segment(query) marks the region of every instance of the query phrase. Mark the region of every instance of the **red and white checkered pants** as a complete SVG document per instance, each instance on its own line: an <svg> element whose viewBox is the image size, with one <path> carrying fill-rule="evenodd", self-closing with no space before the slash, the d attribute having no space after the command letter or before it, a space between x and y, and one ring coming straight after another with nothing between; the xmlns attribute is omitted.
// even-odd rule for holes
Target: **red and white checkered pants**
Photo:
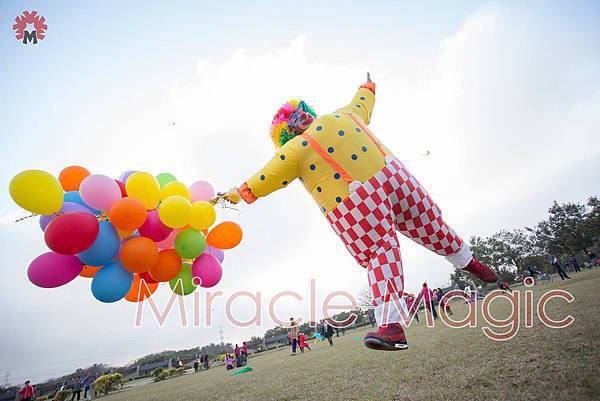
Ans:
<svg viewBox="0 0 600 401"><path fill-rule="evenodd" d="M386 157L386 166L367 181L359 186L339 205L326 216L328 220L349 251L359 264L367 269L369 283L376 308L386 302L390 302L390 298L396 294L399 300L402 295L404 278L399 246L396 230L430 250L453 261L453 255L466 252L455 265L461 268L465 266L470 258L470 252L467 245L461 252L463 241L444 221L440 210L422 186L397 159Z"/></svg>

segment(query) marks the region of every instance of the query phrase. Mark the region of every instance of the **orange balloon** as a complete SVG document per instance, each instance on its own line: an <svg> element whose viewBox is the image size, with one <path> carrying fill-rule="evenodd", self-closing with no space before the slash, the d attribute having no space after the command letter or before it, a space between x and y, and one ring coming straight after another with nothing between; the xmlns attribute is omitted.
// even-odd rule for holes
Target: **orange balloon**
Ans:
<svg viewBox="0 0 600 401"><path fill-rule="evenodd" d="M177 276L181 268L182 258L178 255L174 249L166 249L159 252L158 260L156 264L149 269L148 272L155 281L165 282L169 281Z"/></svg>
<svg viewBox="0 0 600 401"><path fill-rule="evenodd" d="M84 265L82 270L79 275L79 276L87 278L93 278L96 274L102 267L103 266L94 266Z"/></svg>
<svg viewBox="0 0 600 401"><path fill-rule="evenodd" d="M66 191L78 191L80 185L84 178L85 178L91 174L88 170L83 167L79 166L68 166L61 171L58 178L65 192Z"/></svg>
<svg viewBox="0 0 600 401"><path fill-rule="evenodd" d="M155 292L158 287L158 283L152 283L142 282L139 275L135 273L133 280L131 288L124 298L130 302L140 302L151 296Z"/></svg>
<svg viewBox="0 0 600 401"><path fill-rule="evenodd" d="M125 231L135 230L144 224L147 216L147 211L145 205L140 201L133 198L126 197L118 200L111 207L109 215L110 222L118 229Z"/></svg>
<svg viewBox="0 0 600 401"><path fill-rule="evenodd" d="M235 247L241 242L243 234L240 226L233 222L227 221L219 224L210 231L207 238L207 243L212 246L221 249L230 249Z"/></svg>
<svg viewBox="0 0 600 401"><path fill-rule="evenodd" d="M140 273L146 271L156 264L159 254L156 244L150 239L146 237L133 237L123 244L119 257L124 268L129 271L135 273Z"/></svg>

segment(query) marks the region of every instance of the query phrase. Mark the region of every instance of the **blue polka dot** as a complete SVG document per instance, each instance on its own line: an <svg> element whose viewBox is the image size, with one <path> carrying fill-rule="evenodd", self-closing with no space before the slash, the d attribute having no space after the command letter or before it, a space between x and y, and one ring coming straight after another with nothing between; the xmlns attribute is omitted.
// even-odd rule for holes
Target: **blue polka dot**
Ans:
<svg viewBox="0 0 600 401"><path fill-rule="evenodd" d="M284 159L286 158L284 154L282 154L281 156L280 154L280 159L282 160L286 160Z"/></svg>
<svg viewBox="0 0 600 401"><path fill-rule="evenodd" d="M366 152L367 151L367 147L365 146L364 146L361 148L363 152Z"/></svg>
<svg viewBox="0 0 600 401"><path fill-rule="evenodd" d="M361 129L359 128L354 129L357 131L355 132L361 132Z"/></svg>
<svg viewBox="0 0 600 401"><path fill-rule="evenodd" d="M328 150L328 153L333 153L334 152L334 148L332 147L330 147L326 150Z"/></svg>
<svg viewBox="0 0 600 401"><path fill-rule="evenodd" d="M322 211L325 212L326 211L325 207L321 207Z"/></svg>
<svg viewBox="0 0 600 401"><path fill-rule="evenodd" d="M340 203L342 200L342 198L338 196L337 198L336 196L336 202Z"/></svg>
<svg viewBox="0 0 600 401"><path fill-rule="evenodd" d="M365 100L365 97L361 96L360 99L361 100Z"/></svg>
<svg viewBox="0 0 600 401"><path fill-rule="evenodd" d="M308 145L308 141L302 141L302 145L305 146L307 146Z"/></svg>
<svg viewBox="0 0 600 401"><path fill-rule="evenodd" d="M317 126L316 129L317 131L321 131L322 130L322 126Z"/></svg>
<svg viewBox="0 0 600 401"><path fill-rule="evenodd" d="M320 193L321 191L322 193L322 188L320 187L315 188L318 190L316 191Z"/></svg>
<svg viewBox="0 0 600 401"><path fill-rule="evenodd" d="M335 116L335 118L340 118L340 115L337 114L333 116Z"/></svg>
<svg viewBox="0 0 600 401"><path fill-rule="evenodd" d="M264 181L265 180L265 176L263 175L262 175L259 177L261 178L259 179Z"/></svg>
<svg viewBox="0 0 600 401"><path fill-rule="evenodd" d="M334 179L336 179L336 180L340 178L341 177L339 173L335 173L334 175Z"/></svg>
<svg viewBox="0 0 600 401"><path fill-rule="evenodd" d="M358 158L356 154L352 154L351 156L352 160L357 160L357 158Z"/></svg>
<svg viewBox="0 0 600 401"><path fill-rule="evenodd" d="M359 108L362 107L358 104L356 104L355 107Z"/></svg>
<svg viewBox="0 0 600 401"><path fill-rule="evenodd" d="M288 184L288 181L284 181L283 180L282 185L284 185L284 186Z"/></svg>
<svg viewBox="0 0 600 401"><path fill-rule="evenodd" d="M345 134L346 133L342 130L338 131L338 133L339 136L344 136Z"/></svg>
<svg viewBox="0 0 600 401"><path fill-rule="evenodd" d="M317 167L313 164L311 164L310 167L310 169L314 171L316 168Z"/></svg>

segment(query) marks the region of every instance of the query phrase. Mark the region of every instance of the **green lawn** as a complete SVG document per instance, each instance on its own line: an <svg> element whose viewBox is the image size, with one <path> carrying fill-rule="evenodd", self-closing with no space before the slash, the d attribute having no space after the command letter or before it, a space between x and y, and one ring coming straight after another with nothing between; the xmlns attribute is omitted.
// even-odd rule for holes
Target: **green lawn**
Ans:
<svg viewBox="0 0 600 401"><path fill-rule="evenodd" d="M521 328L515 338L504 342L493 341L484 336L481 329L485 322L479 314L478 328L451 329L441 324L432 329L418 324L407 329L409 350L396 352L385 352L366 349L356 337L365 335L368 329L350 330L344 337L336 338L333 348L321 342L310 351L291 358L287 349L264 354L248 360L255 371L233 377L223 367L126 390L103 398L107 401L198 400L472 400L600 400L600 270L572 274L573 279L535 286L534 302L544 292L555 288L570 291L576 299L570 304L560 300L551 301L547 309L549 316L556 319L572 314L576 320L569 328L557 330L545 327L535 318L533 328ZM508 303L498 302L493 310L498 316L509 313ZM463 303L453 303L453 308L458 316L467 312Z"/></svg>

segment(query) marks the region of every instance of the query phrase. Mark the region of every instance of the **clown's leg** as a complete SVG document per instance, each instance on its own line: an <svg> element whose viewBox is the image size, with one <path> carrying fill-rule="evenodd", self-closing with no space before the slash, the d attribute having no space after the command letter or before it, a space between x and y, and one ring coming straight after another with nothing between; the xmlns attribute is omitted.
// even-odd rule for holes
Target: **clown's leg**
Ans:
<svg viewBox="0 0 600 401"><path fill-rule="evenodd" d="M439 255L443 256L458 269L464 269L482 280L492 282L496 280L496 275L490 268L479 262L474 258L467 243L462 240L457 234L443 219L441 211L424 188L398 160L392 160L389 166L394 176L389 180L393 188L390 198L395 216L397 230L404 235L421 245Z"/></svg>
<svg viewBox="0 0 600 401"><path fill-rule="evenodd" d="M360 265L366 268L369 283L374 299L373 303L376 308L375 315L377 322L380 327L377 332L368 333L365 339L365 343L369 348L385 350L399 350L407 348L405 335L400 325L401 315L398 309L403 288L403 279L400 253L392 211L387 195L381 185L376 188L370 183L362 190L357 190L327 216L328 220L348 250Z"/></svg>

